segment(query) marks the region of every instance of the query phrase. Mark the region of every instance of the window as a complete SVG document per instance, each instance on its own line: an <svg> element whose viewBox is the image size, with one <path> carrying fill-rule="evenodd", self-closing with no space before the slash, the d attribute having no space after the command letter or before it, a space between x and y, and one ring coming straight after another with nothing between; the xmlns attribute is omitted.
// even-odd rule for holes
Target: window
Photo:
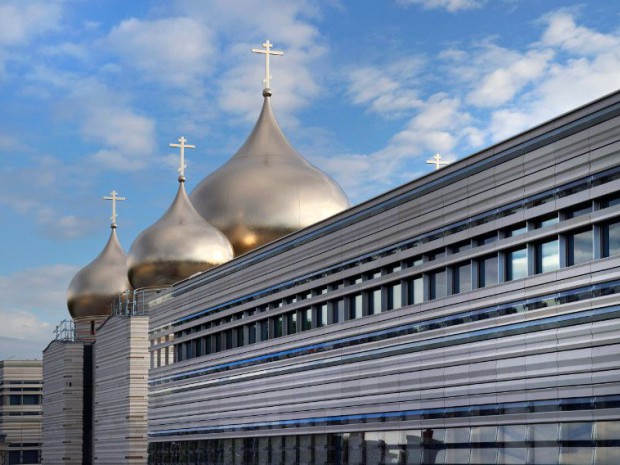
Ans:
<svg viewBox="0 0 620 465"><path fill-rule="evenodd" d="M260 340L263 341L267 340L269 337L269 321L267 320L264 320L260 321Z"/></svg>
<svg viewBox="0 0 620 465"><path fill-rule="evenodd" d="M283 319L282 315L278 316L278 317L274 318L274 337L281 337L283 334Z"/></svg>
<svg viewBox="0 0 620 465"><path fill-rule="evenodd" d="M422 276L417 276L419 277L415 277L409 281L409 304L417 304L423 302L424 296L424 291L423 280Z"/></svg>
<svg viewBox="0 0 620 465"><path fill-rule="evenodd" d="M37 450L24 450L22 453L22 463L25 464L35 464L39 463L39 451Z"/></svg>
<svg viewBox="0 0 620 465"><path fill-rule="evenodd" d="M523 234L523 233L527 232L527 226L525 222L521 223L519 223L508 228L504 230L505 237L512 237Z"/></svg>
<svg viewBox="0 0 620 465"><path fill-rule="evenodd" d="M244 326L239 326L241 327L236 328L236 346L241 348L244 344L245 346L244 335Z"/></svg>
<svg viewBox="0 0 620 465"><path fill-rule="evenodd" d="M382 309L381 302L381 290L382 289L379 288L369 291L368 296L368 314L376 314L381 313Z"/></svg>
<svg viewBox="0 0 620 465"><path fill-rule="evenodd" d="M455 294L470 291L472 288L471 262L466 262L454 266L453 271L453 291Z"/></svg>
<svg viewBox="0 0 620 465"><path fill-rule="evenodd" d="M570 266L593 260L593 232L591 228L588 229L579 231L567 235L567 265Z"/></svg>
<svg viewBox="0 0 620 465"><path fill-rule="evenodd" d="M603 226L602 230L603 236L603 256L608 257L620 254L620 221L612 223L609 223Z"/></svg>
<svg viewBox="0 0 620 465"><path fill-rule="evenodd" d="M317 310L317 327L324 326L328 324L328 307L327 303L324 303L319 306Z"/></svg>
<svg viewBox="0 0 620 465"><path fill-rule="evenodd" d="M397 309L402 307L402 286L400 282L398 283L393 283L387 286L387 310Z"/></svg>
<svg viewBox="0 0 620 465"><path fill-rule="evenodd" d="M476 243L480 246L492 243L497 241L498 237L497 232L493 232L485 235L483 235L477 238Z"/></svg>
<svg viewBox="0 0 620 465"><path fill-rule="evenodd" d="M356 319L362 317L362 295L360 292L349 297L349 319Z"/></svg>
<svg viewBox="0 0 620 465"><path fill-rule="evenodd" d="M287 334L293 334L297 332L297 314L296 312L292 312L287 315Z"/></svg>
<svg viewBox="0 0 620 465"><path fill-rule="evenodd" d="M479 287L485 287L493 285L498 283L498 254L493 254L479 259L478 264L478 275Z"/></svg>
<svg viewBox="0 0 620 465"><path fill-rule="evenodd" d="M560 264L559 261L559 240L557 238L547 241L538 243L535 245L536 261L536 273L545 273L559 269Z"/></svg>
<svg viewBox="0 0 620 465"><path fill-rule="evenodd" d="M249 344L253 344L256 343L256 323L253 323L248 325L248 340Z"/></svg>
<svg viewBox="0 0 620 465"><path fill-rule="evenodd" d="M434 299L446 297L447 293L447 274L445 269L444 269L429 273L429 297L432 301Z"/></svg>
<svg viewBox="0 0 620 465"><path fill-rule="evenodd" d="M587 202L580 204L576 205L569 208L564 211L564 215L566 219L569 219L588 214L592 211L592 202Z"/></svg>
<svg viewBox="0 0 620 465"><path fill-rule="evenodd" d="M300 311L301 317L301 330L304 331L308 330L312 328L312 313L310 308L306 308L308 309L303 309Z"/></svg>
<svg viewBox="0 0 620 465"><path fill-rule="evenodd" d="M344 317L344 298L342 298L332 301L332 323L336 323L340 321L342 316L343 319Z"/></svg>
<svg viewBox="0 0 620 465"><path fill-rule="evenodd" d="M454 254L467 250L471 248L471 243L470 241L466 241L454 245L450 247L451 253Z"/></svg>
<svg viewBox="0 0 620 465"><path fill-rule="evenodd" d="M19 395L10 395L9 398L9 405L21 405L21 396Z"/></svg>
<svg viewBox="0 0 620 465"><path fill-rule="evenodd" d="M554 215L549 215L541 218L536 221L535 226L537 228L543 228L554 225L555 224L559 222L559 218L557 213L552 214Z"/></svg>
<svg viewBox="0 0 620 465"><path fill-rule="evenodd" d="M509 281L527 277L528 273L527 252L527 247L524 246L520 248L511 250L506 253L506 280Z"/></svg>

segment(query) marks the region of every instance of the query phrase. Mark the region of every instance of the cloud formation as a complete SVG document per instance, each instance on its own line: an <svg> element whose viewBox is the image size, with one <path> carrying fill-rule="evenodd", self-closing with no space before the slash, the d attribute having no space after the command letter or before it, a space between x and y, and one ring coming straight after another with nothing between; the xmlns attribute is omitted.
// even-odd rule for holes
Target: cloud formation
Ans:
<svg viewBox="0 0 620 465"><path fill-rule="evenodd" d="M0 303L0 319L3 323L0 327L0 360L8 358L12 356L16 358L41 358L41 352L51 340L53 336L52 332L56 324L63 319L69 318L66 308L66 290L70 281L77 271L79 267L68 265L54 265L31 269L27 269L11 274L0 277L0 293L3 297Z"/></svg>
<svg viewBox="0 0 620 465"><path fill-rule="evenodd" d="M443 9L449 12L453 13L458 11L476 9L482 7L485 2L482 0L399 0L399 3L406 4L419 5L427 9Z"/></svg>

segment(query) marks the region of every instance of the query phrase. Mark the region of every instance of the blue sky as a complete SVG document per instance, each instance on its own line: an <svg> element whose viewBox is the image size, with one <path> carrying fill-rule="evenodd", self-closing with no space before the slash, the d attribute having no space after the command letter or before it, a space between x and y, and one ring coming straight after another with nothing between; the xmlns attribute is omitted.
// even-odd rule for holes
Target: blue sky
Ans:
<svg viewBox="0 0 620 465"><path fill-rule="evenodd" d="M160 217L176 193L176 159L168 144L184 134L198 148L187 153L188 190L235 153L253 126L262 102L263 59L249 52L268 38L286 56L272 58L273 107L285 133L302 155L337 179L355 204L433 170L423 162L437 152L452 161L617 89L620 82L620 14L615 1L497 0L374 0L347 1L239 0L96 1L80 0L0 0L0 204L0 322L0 358L40 357L56 323L68 316L65 303L66 289L73 275L101 251L109 233L110 204L100 199L114 189L129 199L118 206L119 238L127 251L136 236Z"/></svg>

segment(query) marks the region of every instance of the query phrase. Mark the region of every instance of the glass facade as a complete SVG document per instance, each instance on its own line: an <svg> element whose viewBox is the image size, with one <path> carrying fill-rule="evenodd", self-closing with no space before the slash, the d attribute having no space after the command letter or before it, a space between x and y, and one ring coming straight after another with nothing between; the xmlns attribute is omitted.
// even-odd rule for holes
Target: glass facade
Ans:
<svg viewBox="0 0 620 465"><path fill-rule="evenodd" d="M618 465L620 461L620 421L597 421L592 422L488 425L451 428L427 428L380 431L350 432L257 437L229 439L154 442L149 445L149 465L358 465L431 465L435 464L492 465L512 464L547 465L575 464L580 465Z"/></svg>

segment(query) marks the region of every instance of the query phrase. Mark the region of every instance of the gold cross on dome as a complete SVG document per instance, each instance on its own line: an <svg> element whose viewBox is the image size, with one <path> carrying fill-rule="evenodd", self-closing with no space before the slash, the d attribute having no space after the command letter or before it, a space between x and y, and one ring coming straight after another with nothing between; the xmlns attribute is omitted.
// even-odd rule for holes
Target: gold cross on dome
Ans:
<svg viewBox="0 0 620 465"><path fill-rule="evenodd" d="M186 144L187 139L183 136L178 139L179 143L180 144L170 143L169 146L175 148L180 148L180 166L178 170L179 174L179 181L185 181L185 169L187 166L185 163L185 156L184 152L185 148L195 149L195 146Z"/></svg>
<svg viewBox="0 0 620 465"><path fill-rule="evenodd" d="M112 214L111 218L110 218L112 222L111 226L114 228L116 227L116 219L117 215L116 210L116 202L119 201L124 201L127 199L124 197L118 197L118 193L114 190L110 193L110 196L103 196L104 201L105 200L111 200L112 202Z"/></svg>
<svg viewBox="0 0 620 465"><path fill-rule="evenodd" d="M272 76L270 74L270 55L281 56L285 54L281 51L271 51L272 44L267 39L266 42L261 45L265 50L257 49L250 50L254 53L265 54L265 77L264 81L265 89L270 89L270 80Z"/></svg>
<svg viewBox="0 0 620 465"><path fill-rule="evenodd" d="M442 160L442 158L440 154L435 154L432 158L432 159L426 161L427 164L431 164L435 165L435 169L438 170L441 166L445 166L449 164L449 162Z"/></svg>

